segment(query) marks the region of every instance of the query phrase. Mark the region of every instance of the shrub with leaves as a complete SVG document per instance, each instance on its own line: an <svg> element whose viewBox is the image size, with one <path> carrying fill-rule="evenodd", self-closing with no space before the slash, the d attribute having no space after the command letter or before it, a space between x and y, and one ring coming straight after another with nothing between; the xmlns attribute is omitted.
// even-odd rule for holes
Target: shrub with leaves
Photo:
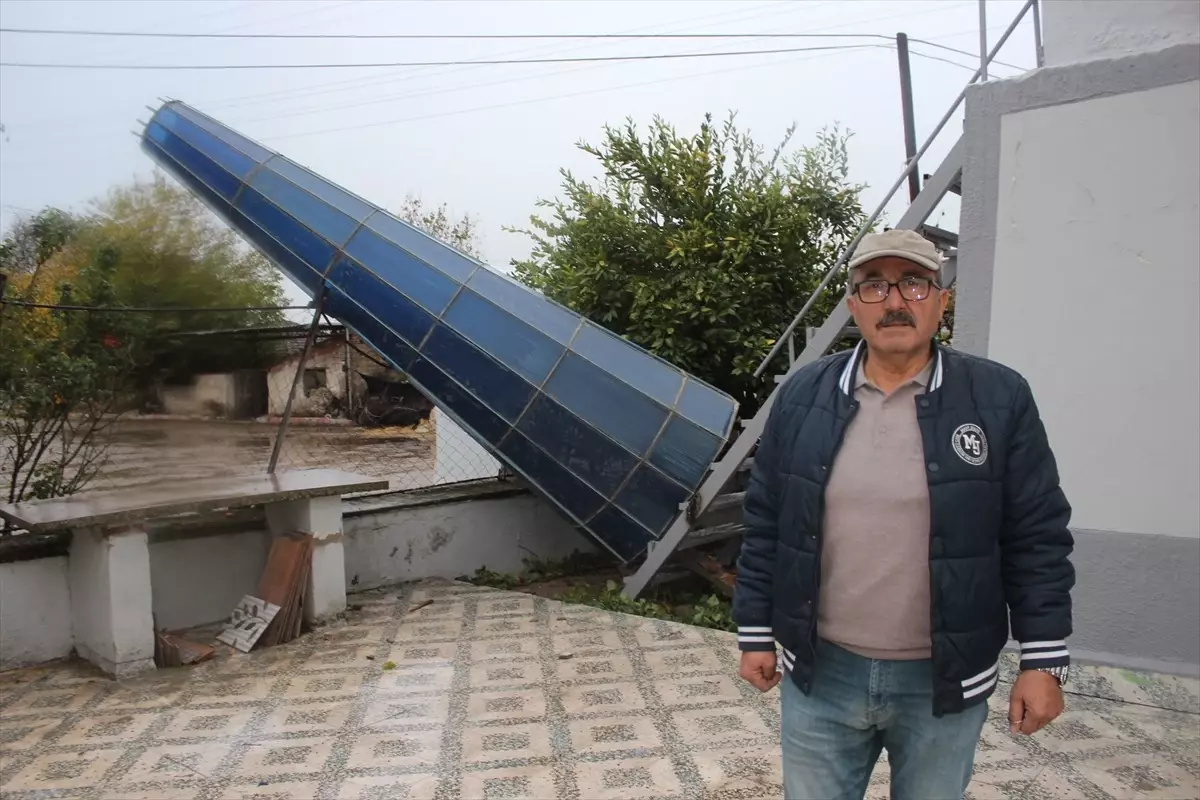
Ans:
<svg viewBox="0 0 1200 800"><path fill-rule="evenodd" d="M578 145L597 160L601 178L591 184L563 170L563 198L538 204L550 212L549 220L534 216L526 233L535 243L530 259L513 262L516 277L581 314L730 393L750 412L767 396L772 382L753 379L751 374L864 220L858 186L848 182L847 134L835 128L822 132L814 144L788 153L792 130L769 155L735 124L732 116L720 127L708 115L697 134L686 137L658 118L645 136L631 122L620 128L606 127L601 145ZM821 320L841 297L834 291L825 293L812 312L811 320ZM775 367L785 369L784 353Z"/></svg>

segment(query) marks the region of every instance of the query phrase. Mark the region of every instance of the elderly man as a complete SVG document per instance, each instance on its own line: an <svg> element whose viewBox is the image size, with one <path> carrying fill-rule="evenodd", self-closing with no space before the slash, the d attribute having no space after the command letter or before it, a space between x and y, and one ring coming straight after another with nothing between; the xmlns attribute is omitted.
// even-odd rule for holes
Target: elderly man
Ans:
<svg viewBox="0 0 1200 800"><path fill-rule="evenodd" d="M782 763L788 800L862 798L881 749L887 748L893 799L962 798L970 779L974 755L998 677L998 658L1011 633L1021 647L1020 673L1011 690L1008 714L1012 733L1032 734L1062 713L1071 619L1070 507L1060 487L1055 462L1028 383L1012 369L939 346L934 338L950 295L938 282L943 259L932 244L913 231L893 230L864 237L849 263L848 306L864 340L851 352L829 356L803 367L783 385L759 444L745 501L746 532L739 562L733 615L739 627L742 677L765 693L782 680ZM776 646L781 647L782 670L777 669Z"/></svg>

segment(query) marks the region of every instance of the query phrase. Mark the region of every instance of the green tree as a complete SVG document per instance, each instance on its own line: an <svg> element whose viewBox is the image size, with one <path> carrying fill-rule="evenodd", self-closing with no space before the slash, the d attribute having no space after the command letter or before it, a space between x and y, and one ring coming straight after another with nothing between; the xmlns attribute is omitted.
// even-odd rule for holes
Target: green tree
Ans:
<svg viewBox="0 0 1200 800"><path fill-rule="evenodd" d="M7 502L62 496L77 492L93 480L107 460L107 442L101 434L115 419L137 361L132 348L107 333L108 323L102 316L36 308L6 308L0 322L0 394L0 492ZM115 265L116 253L110 250L100 253L96 263L86 266L82 277L100 290L88 299L103 300L103 284ZM70 299L67 285L62 285L61 301Z"/></svg>
<svg viewBox="0 0 1200 800"><path fill-rule="evenodd" d="M71 240L80 228L80 220L68 212L49 206L30 218L17 221L10 232L0 244L0 271L13 275L32 275Z"/></svg>
<svg viewBox="0 0 1200 800"><path fill-rule="evenodd" d="M717 127L709 114L694 136L684 136L657 117L644 137L631 121L619 128L606 127L601 145L577 145L598 161L601 178L592 184L563 171L563 199L538 203L552 213L549 220L534 216L526 233L535 241L530 259L514 262L515 275L528 285L733 395L750 412L770 393L770 382L752 379L755 368L865 218L858 199L861 187L848 182L847 133L835 128L822 131L813 145L787 152L794 128L769 155L735 124L733 115ZM811 318L820 319L840 299L834 291L816 305ZM782 355L775 371L786 368Z"/></svg>
<svg viewBox="0 0 1200 800"><path fill-rule="evenodd" d="M477 258L481 258L479 235L477 221L467 214L456 220L452 218L446 204L433 208L427 207L422 198L409 194L395 215L466 254Z"/></svg>
<svg viewBox="0 0 1200 800"><path fill-rule="evenodd" d="M283 303L281 275L261 255L249 249L190 194L159 176L116 188L81 216L50 208L14 226L0 245L0 267L9 277L7 297L29 303L98 307L94 312L12 306L0 308L0 488L8 500L69 494L88 485L107 457L103 429L162 380L250 365L257 354L252 344L220 339L175 337L179 331L273 325L285 320L275 308ZM196 312L184 309L265 307L265 311ZM148 307L180 310L150 314L126 312L121 308Z"/></svg>

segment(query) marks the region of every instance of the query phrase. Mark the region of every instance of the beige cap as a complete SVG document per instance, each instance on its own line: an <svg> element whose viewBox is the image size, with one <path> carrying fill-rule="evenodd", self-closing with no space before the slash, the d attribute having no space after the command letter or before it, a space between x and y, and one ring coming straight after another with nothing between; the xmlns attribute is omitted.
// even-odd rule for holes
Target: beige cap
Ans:
<svg viewBox="0 0 1200 800"><path fill-rule="evenodd" d="M913 230L901 229L893 229L880 233L872 233L863 237L848 264L848 268L852 270L873 259L884 257L896 257L908 260L924 268L935 272L939 270L944 260L934 244Z"/></svg>

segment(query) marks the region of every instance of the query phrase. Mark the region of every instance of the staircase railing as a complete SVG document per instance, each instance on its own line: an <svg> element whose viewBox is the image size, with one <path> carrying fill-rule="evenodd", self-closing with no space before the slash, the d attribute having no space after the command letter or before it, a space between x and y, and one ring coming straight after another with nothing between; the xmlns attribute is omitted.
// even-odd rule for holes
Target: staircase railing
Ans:
<svg viewBox="0 0 1200 800"><path fill-rule="evenodd" d="M1040 31L1036 30L1038 26L1037 0L1028 0L1021 9L971 78L935 127L932 133L909 161L883 199L860 227L854 237L825 275L822 280L755 370L754 377L759 378L784 346L789 346L789 352L794 352L793 338L797 328L830 283L842 268L865 234L870 231L892 199L952 117L964 100L969 87L979 81L984 74L987 66L992 62L1030 9L1034 9L1035 39L1039 64L1041 59ZM795 359L789 356L789 363Z"/></svg>
<svg viewBox="0 0 1200 800"><path fill-rule="evenodd" d="M794 333L817 299L828 287L864 235L872 228L890 201L962 103L969 87L979 80L987 64L993 60L1031 8L1036 9L1038 0L1028 0L925 142L907 163L903 171L883 200L859 229L849 245L830 269L755 371L754 376L759 378L784 346L789 347L787 375L822 355L833 345L849 320L849 312L844 304L839 304L820 327L798 356L794 352ZM741 420L741 432L722 456L716 461L691 501L685 505L659 541L652 543L643 562L635 573L625 579L624 594L637 597L693 528L694 524L722 492L756 446L779 389L778 384L753 418ZM897 224L898 228L916 228L923 224L943 197L960 178L964 154L964 146L961 136L944 161L930 178ZM954 277L947 274L947 286Z"/></svg>

